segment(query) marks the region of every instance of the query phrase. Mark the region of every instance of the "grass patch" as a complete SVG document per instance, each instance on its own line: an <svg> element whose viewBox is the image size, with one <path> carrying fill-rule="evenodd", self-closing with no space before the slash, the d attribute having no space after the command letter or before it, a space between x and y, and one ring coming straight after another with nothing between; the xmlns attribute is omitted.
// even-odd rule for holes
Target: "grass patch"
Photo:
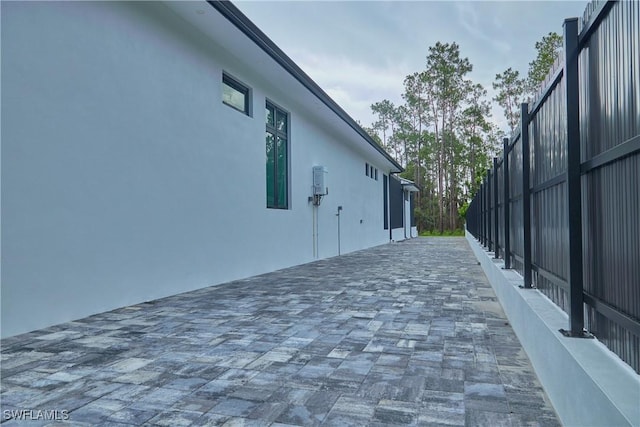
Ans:
<svg viewBox="0 0 640 427"><path fill-rule="evenodd" d="M437 230L425 230L420 232L419 235L423 237L451 237L455 236L457 237L464 236L465 234L463 229L457 229L453 230L445 230L441 233Z"/></svg>

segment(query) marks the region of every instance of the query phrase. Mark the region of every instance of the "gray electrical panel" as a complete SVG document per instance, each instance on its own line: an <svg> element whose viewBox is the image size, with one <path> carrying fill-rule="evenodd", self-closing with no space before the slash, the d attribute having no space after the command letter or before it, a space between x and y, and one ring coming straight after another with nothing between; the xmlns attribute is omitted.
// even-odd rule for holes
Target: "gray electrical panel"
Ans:
<svg viewBox="0 0 640 427"><path fill-rule="evenodd" d="M327 173L327 169L323 166L313 166L313 195L323 195L327 194L326 190L325 181L325 177Z"/></svg>

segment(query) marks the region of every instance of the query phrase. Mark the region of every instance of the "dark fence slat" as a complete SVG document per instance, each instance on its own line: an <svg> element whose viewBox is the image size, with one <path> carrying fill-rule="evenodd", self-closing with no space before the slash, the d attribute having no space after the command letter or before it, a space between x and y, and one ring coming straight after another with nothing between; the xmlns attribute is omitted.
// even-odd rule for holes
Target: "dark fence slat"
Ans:
<svg viewBox="0 0 640 427"><path fill-rule="evenodd" d="M504 255L505 269L511 269L510 250L511 252L510 243L510 203L509 180L509 163L508 158L510 149L509 146L509 138L503 138L503 164L504 210Z"/></svg>
<svg viewBox="0 0 640 427"><path fill-rule="evenodd" d="M499 232L498 225L499 220L498 209L498 158L494 156L493 161L493 192L493 226L494 234L493 241L494 251L493 258L499 258L500 256Z"/></svg>
<svg viewBox="0 0 640 427"><path fill-rule="evenodd" d="M492 174L491 169L487 169L487 173L486 198L486 204L487 208L486 213L487 235L487 246L489 251L493 250L492 232L491 213L492 207L491 188L492 178Z"/></svg>

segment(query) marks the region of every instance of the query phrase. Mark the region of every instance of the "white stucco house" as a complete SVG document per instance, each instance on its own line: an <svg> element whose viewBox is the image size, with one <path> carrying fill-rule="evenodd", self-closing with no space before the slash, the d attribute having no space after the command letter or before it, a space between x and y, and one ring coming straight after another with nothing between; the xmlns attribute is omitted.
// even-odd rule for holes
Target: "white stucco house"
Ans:
<svg viewBox="0 0 640 427"><path fill-rule="evenodd" d="M117 308L337 255L418 235L411 218L413 185L393 176L403 168L386 153L336 103L231 3L225 2L1 2L2 269L1 298L2 338Z"/></svg>

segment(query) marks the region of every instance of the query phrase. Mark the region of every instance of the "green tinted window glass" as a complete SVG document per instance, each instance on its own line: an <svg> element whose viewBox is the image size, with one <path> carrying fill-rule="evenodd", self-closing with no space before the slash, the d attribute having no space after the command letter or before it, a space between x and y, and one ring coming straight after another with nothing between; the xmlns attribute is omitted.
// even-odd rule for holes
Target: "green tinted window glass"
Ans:
<svg viewBox="0 0 640 427"><path fill-rule="evenodd" d="M288 117L287 113L279 109L267 101L265 109L266 119L266 162L267 172L266 176L267 182L267 207L271 208L288 209L288 188L289 184L288 171L288 144L289 140L287 135Z"/></svg>
<svg viewBox="0 0 640 427"><path fill-rule="evenodd" d="M266 132L266 179L267 207L275 207L275 190L274 186L275 176L275 153L274 136L271 132Z"/></svg>
<svg viewBox="0 0 640 427"><path fill-rule="evenodd" d="M288 208L287 198L288 194L287 188L288 178L287 151L287 143L286 139L277 136L277 177L278 207L283 208Z"/></svg>

